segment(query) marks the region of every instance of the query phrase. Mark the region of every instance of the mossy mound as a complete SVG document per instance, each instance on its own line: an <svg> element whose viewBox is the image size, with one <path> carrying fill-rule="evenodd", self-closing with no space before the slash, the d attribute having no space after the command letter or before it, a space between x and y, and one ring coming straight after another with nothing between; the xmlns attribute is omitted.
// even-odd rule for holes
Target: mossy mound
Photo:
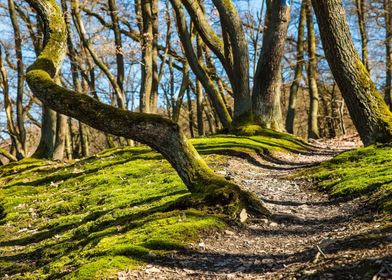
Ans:
<svg viewBox="0 0 392 280"><path fill-rule="evenodd" d="M198 236L198 231L224 227L223 221L202 211L192 209L167 211L169 206L188 194L187 190L175 172L161 156L147 148L111 149L88 159L64 165L59 163L29 159L0 168L0 278L6 274L11 275L16 279L106 279L127 268L135 268L152 254L158 255L181 247Z"/></svg>
<svg viewBox="0 0 392 280"><path fill-rule="evenodd" d="M254 135L243 136L229 135L217 135L205 138L201 138L191 139L192 143L201 154L210 154L223 153L228 154L232 151L235 152L256 153L266 155L281 152L285 152L300 153L313 148L311 146L300 139L292 135L271 130L261 129ZM237 153L233 153L234 157Z"/></svg>
<svg viewBox="0 0 392 280"><path fill-rule="evenodd" d="M390 214L392 213L392 146L388 145L375 145L346 152L339 155L334 158L304 172L299 175L306 175L317 181L319 186L333 195L343 197L352 198L364 195L371 195L373 201L385 211Z"/></svg>
<svg viewBox="0 0 392 280"><path fill-rule="evenodd" d="M199 236L200 231L210 230L224 227L225 223L220 217L209 214L207 210L198 210L180 205L190 194L174 170L162 156L145 147L106 150L90 158L65 164L57 162L28 159L0 167L0 278L7 274L16 279L107 279L115 276L120 271L135 268L153 256L163 254L182 247ZM298 151L306 149L305 145L296 139L282 137L272 138L268 135L262 136L239 137L226 135L191 140L199 151L206 156L207 163L215 165L224 161L223 157L214 154L224 150L239 151L243 153L270 153L286 151Z"/></svg>

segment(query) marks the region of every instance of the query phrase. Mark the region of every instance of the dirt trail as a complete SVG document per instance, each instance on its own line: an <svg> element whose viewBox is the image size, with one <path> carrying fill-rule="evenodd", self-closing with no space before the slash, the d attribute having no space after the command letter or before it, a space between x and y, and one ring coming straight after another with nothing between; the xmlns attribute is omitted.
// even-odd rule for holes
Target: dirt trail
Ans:
<svg viewBox="0 0 392 280"><path fill-rule="evenodd" d="M334 200L316 190L312 184L304 180L287 180L288 176L298 170L325 160L342 150L335 150L319 149L309 154L293 155L286 154L266 160L258 157L243 159L230 157L221 173L231 178L245 188L255 192L275 215L275 219L271 220L262 219L250 221L246 226L238 227L234 226L223 232L214 233L204 237L185 251L180 251L168 256L154 260L140 271L121 272L118 279L292 279L392 279L392 233L382 230L383 226L381 219L365 205L365 202L357 199L346 202Z"/></svg>

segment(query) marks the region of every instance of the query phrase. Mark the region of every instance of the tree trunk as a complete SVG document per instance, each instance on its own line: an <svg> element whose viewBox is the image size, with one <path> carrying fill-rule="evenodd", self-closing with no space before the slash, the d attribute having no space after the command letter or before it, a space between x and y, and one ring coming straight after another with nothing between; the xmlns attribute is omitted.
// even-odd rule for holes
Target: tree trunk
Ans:
<svg viewBox="0 0 392 280"><path fill-rule="evenodd" d="M384 18L386 33L385 43L386 57L386 76L385 95L384 99L391 110L392 110L392 13L392 5L391 0L384 0Z"/></svg>
<svg viewBox="0 0 392 280"><path fill-rule="evenodd" d="M117 72L117 83L122 93L124 92L124 78L125 74L124 65L124 57L122 43L122 38L119 23L118 8L117 10L116 0L108 0L108 5L111 18L112 22L112 28L114 35L116 52Z"/></svg>
<svg viewBox="0 0 392 280"><path fill-rule="evenodd" d="M38 146L32 157L36 158L45 159L52 159L54 150L55 139L56 135L56 112L48 107L45 103L42 106L42 124L40 141Z"/></svg>
<svg viewBox="0 0 392 280"><path fill-rule="evenodd" d="M198 135L200 136L204 136L205 132L204 131L203 108L203 91L202 86L199 80L196 80L196 86L195 90L196 100L197 120L198 130ZM198 35L197 40L197 52L198 60L200 64L203 62L203 43L200 37Z"/></svg>
<svg viewBox="0 0 392 280"><path fill-rule="evenodd" d="M231 86L234 93L234 106L233 123L235 127L252 121L252 115L251 100L249 80L249 58L247 42L242 21L234 5L229 1L212 0L219 13L222 32L224 38L223 43L207 20L202 2L193 0L184 0L183 3L191 17L192 21L201 37L206 44L218 58L225 70L230 81Z"/></svg>
<svg viewBox="0 0 392 280"><path fill-rule="evenodd" d="M308 39L308 69L308 82L310 102L308 121L308 139L316 139L320 138L319 133L318 114L319 100L319 96L317 82L317 65L316 46L315 29L314 31L313 15L311 3L311 0L303 0L306 1L306 16Z"/></svg>
<svg viewBox="0 0 392 280"><path fill-rule="evenodd" d="M14 0L8 0L8 4L9 12L13 29L14 38L15 44L15 50L17 62L17 87L16 110L16 124L18 128L18 132L17 137L18 137L18 141L21 145L21 148L18 152L22 158L24 157L26 152L26 131L24 125L24 110L23 106L24 86L25 75L24 72L24 67L22 49L22 40L20 32L20 29L16 12Z"/></svg>
<svg viewBox="0 0 392 280"><path fill-rule="evenodd" d="M370 72L370 69L368 57L368 39L366 27L366 0L355 0L357 16L358 18L358 23L360 32L361 40L362 57L362 61L366 69Z"/></svg>
<svg viewBox="0 0 392 280"><path fill-rule="evenodd" d="M64 158L64 154L66 138L67 128L68 124L67 123L67 118L66 116L61 114L57 114L57 119L56 132L54 149L52 158L55 160L63 160Z"/></svg>
<svg viewBox="0 0 392 280"><path fill-rule="evenodd" d="M254 81L253 96L252 96L254 120L263 127L278 130L282 130L280 121L282 117L281 115L280 100L278 94L279 81L281 73L280 70L280 64L283 56L284 48L290 17L291 6L288 1L272 0L267 0L267 10L265 24L267 27L263 39L263 46L262 53L259 59Z"/></svg>
<svg viewBox="0 0 392 280"><path fill-rule="evenodd" d="M209 127L210 135L214 135L216 132L216 130L214 124L214 118L211 108L210 103L208 99L209 98L206 98L204 99L205 103L204 109L207 120L208 125Z"/></svg>
<svg viewBox="0 0 392 280"><path fill-rule="evenodd" d="M172 94L171 92L172 106L172 120L177 123L179 122L180 115L184 96L188 88L190 83L189 76L189 72L187 63L185 62L183 67L182 80L179 93L176 102L174 99L174 80L172 80L171 84L172 90L171 88ZM174 78L174 76L171 77Z"/></svg>
<svg viewBox="0 0 392 280"><path fill-rule="evenodd" d="M260 215L269 215L268 211L255 195L242 190L236 185L215 174L206 164L191 144L186 139L178 125L173 122L158 115L153 115L124 111L99 102L88 96L59 86L53 80L60 68L66 53L66 30L61 11L54 1L34 0L29 0L30 4L39 12L46 25L46 46L36 61L27 70L27 81L32 91L41 101L59 112L75 118L99 130L119 136L130 138L148 145L159 152L169 161L190 191L198 195L204 203L213 206L218 204L223 206L231 213L237 216L243 208Z"/></svg>
<svg viewBox="0 0 392 280"><path fill-rule="evenodd" d="M228 74L232 87L234 95L234 106L233 123L235 127L252 121L252 105L249 81L249 58L247 41L243 27L242 21L234 5L229 1L213 0L214 5L216 6L220 16L221 22L222 32L227 32L229 42L225 46L226 52L230 52L225 57L232 56L232 62Z"/></svg>
<svg viewBox="0 0 392 280"><path fill-rule="evenodd" d="M159 24L158 19L159 13L158 0L151 0L152 23L153 27L153 31L152 54L152 72L153 70L152 91L150 97L150 111L153 113L157 113L158 107L158 93L159 81L158 64L157 59L158 61L158 46L159 28Z"/></svg>
<svg viewBox="0 0 392 280"><path fill-rule="evenodd" d="M195 137L194 132L194 124L193 109L191 97L189 86L186 91L187 96L188 114L188 119L189 127L191 138L193 138Z"/></svg>
<svg viewBox="0 0 392 280"><path fill-rule="evenodd" d="M81 122L79 122L79 130L81 154L82 157L88 157L90 156L89 141L89 128Z"/></svg>
<svg viewBox="0 0 392 280"><path fill-rule="evenodd" d="M71 131L72 120L71 118L67 118L66 132L65 143L65 150L66 156L68 160L72 160L73 158L72 140Z"/></svg>
<svg viewBox="0 0 392 280"><path fill-rule="evenodd" d="M24 155L25 155L22 143L20 141L18 128L15 124L14 119L13 103L9 94L9 85L7 73L6 69L4 65L2 55L2 50L0 46L0 75L3 89L4 103L4 107L6 115L7 121L7 128L10 135L11 141L16 154L16 158L19 160L23 159Z"/></svg>
<svg viewBox="0 0 392 280"><path fill-rule="evenodd" d="M306 10L305 1L302 1L301 7L298 27L297 48L297 63L295 68L294 79L292 84L290 88L289 103L287 115L286 120L286 130L288 133L295 134L295 120L297 97L298 91L301 80L303 75L302 70L303 72L304 58L304 34L306 19Z"/></svg>
<svg viewBox="0 0 392 280"><path fill-rule="evenodd" d="M232 127L232 119L230 115L218 90L210 77L209 77L204 68L203 65L199 65L198 59L193 48L189 32L188 32L186 19L185 14L182 8L182 4L180 0L170 0L171 3L175 11L179 36L185 52L188 62L194 73L203 85L212 102L213 106L216 111L220 121L225 129L229 131Z"/></svg>
<svg viewBox="0 0 392 280"><path fill-rule="evenodd" d="M142 37L141 39L142 55L142 65L141 63L142 72L140 92L140 112L148 113L156 111L156 104L158 84L157 81L158 77L157 60L157 43L158 29L157 0L151 1L140 1L140 8L142 24L140 24Z"/></svg>
<svg viewBox="0 0 392 280"><path fill-rule="evenodd" d="M357 129L364 144L369 145L378 142L390 142L392 139L392 115L382 97L378 91L356 50L351 37L344 10L342 0L330 0L320 1L312 0L313 5L317 18L321 37L328 62L334 77L346 102L351 117Z"/></svg>
<svg viewBox="0 0 392 280"><path fill-rule="evenodd" d="M88 126L83 123L79 121L79 132L81 148L81 156L84 157L89 157L90 155L90 130ZM82 79L82 81L81 85L82 89L85 94L87 93L89 89L89 84L84 80L86 79Z"/></svg>

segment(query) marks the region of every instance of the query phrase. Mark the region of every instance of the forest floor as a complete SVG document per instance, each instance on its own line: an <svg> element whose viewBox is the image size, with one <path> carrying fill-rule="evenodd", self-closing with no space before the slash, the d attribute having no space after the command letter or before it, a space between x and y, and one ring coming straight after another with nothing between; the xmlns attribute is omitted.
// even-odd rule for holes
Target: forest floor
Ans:
<svg viewBox="0 0 392 280"><path fill-rule="evenodd" d="M121 280L140 279L373 279L392 279L392 154L390 145L376 145L358 149L358 141L354 138L307 144L295 137L264 130L260 135L250 136L219 135L191 140L199 152L214 170L257 194L274 215L268 219L250 217L245 224L234 223L230 218L207 209L173 209L172 206L189 193L179 177L164 158L147 147L128 147L105 150L89 158L67 162L62 162L27 159L0 167L0 279L36 280L47 279L117 279Z"/></svg>
<svg viewBox="0 0 392 280"><path fill-rule="evenodd" d="M228 155L226 163L215 167L218 172L230 178L245 188L256 193L265 203L274 215L272 219L251 219L244 225L232 225L224 230L208 232L186 249L176 251L163 257L152 258L148 264L139 270L127 270L118 274L119 280L132 279L375 279L392 279L392 226L369 204L368 198L361 198L346 200L331 197L327 194L319 191L311 181L303 178L293 179L293 175L299 171L329 159L345 150L354 148L356 144L352 141L341 142L315 143L320 147L308 153L296 154L283 153L267 158L249 154L241 158Z"/></svg>

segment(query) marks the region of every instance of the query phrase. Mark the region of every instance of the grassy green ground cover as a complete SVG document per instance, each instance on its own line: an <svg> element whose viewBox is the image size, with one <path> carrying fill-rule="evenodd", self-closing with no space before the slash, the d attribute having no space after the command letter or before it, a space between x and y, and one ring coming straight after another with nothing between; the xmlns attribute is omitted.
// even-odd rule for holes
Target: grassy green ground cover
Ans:
<svg viewBox="0 0 392 280"><path fill-rule="evenodd" d="M319 186L333 195L342 197L351 198L357 197L363 195L369 195L372 201L385 211L390 214L392 213L392 147L387 145L375 145L350 151L343 153L328 161L321 163L320 165L301 173L301 175L308 175L312 178L317 181Z"/></svg>
<svg viewBox="0 0 392 280"><path fill-rule="evenodd" d="M90 158L65 164L56 162L27 159L0 168L0 278L7 274L15 279L102 279L115 278L118 271L135 268L144 263L150 256L162 254L181 248L198 237L201 231L225 228L225 223L222 217L212 215L200 210L191 209L181 210L168 210L175 201L189 193L177 175L167 162L158 154L145 147L106 150ZM269 153L287 151L298 151L306 148L306 145L297 139L287 135L266 131L260 136L239 137L231 136L219 136L191 140L203 155L207 155L207 161L217 163L221 158L213 154L226 151Z"/></svg>

